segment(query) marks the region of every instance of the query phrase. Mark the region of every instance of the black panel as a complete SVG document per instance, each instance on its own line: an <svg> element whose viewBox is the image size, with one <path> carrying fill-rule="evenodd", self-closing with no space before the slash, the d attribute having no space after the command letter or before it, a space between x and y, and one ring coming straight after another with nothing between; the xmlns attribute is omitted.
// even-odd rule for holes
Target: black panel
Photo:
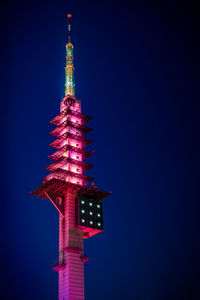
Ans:
<svg viewBox="0 0 200 300"><path fill-rule="evenodd" d="M100 202L98 202L93 199L80 198L78 199L77 200L77 225L79 225L95 229L103 230L103 214L102 203Z"/></svg>

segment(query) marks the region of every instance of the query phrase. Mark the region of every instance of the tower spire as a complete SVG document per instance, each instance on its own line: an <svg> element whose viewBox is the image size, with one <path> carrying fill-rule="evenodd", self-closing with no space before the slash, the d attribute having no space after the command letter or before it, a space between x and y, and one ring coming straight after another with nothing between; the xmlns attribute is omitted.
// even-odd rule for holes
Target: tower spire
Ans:
<svg viewBox="0 0 200 300"><path fill-rule="evenodd" d="M68 42L66 45L66 58L65 77L65 96L70 95L75 96L75 89L74 74L73 55L73 45L71 42L71 19L72 15L70 14L67 15L68 21Z"/></svg>
<svg viewBox="0 0 200 300"><path fill-rule="evenodd" d="M71 42L71 19L72 15L70 14L67 15L68 21L68 42Z"/></svg>

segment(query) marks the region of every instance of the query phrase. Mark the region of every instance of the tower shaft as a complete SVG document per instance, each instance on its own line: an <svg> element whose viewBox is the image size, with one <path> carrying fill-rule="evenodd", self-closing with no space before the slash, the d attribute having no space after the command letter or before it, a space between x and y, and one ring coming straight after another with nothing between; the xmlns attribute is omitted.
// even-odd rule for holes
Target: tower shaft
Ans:
<svg viewBox="0 0 200 300"><path fill-rule="evenodd" d="M84 300L84 270L83 247L83 234L81 230L76 227L75 220L75 193L69 189L65 195L64 206L64 216L60 214L59 221L59 251L60 263L61 267L59 269L59 300L70 300L77 299Z"/></svg>

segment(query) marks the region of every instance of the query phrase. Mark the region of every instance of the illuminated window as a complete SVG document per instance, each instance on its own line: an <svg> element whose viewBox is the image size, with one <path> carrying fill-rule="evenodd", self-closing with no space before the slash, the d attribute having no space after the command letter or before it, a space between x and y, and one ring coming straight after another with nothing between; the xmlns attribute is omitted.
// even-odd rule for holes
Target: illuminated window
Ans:
<svg viewBox="0 0 200 300"><path fill-rule="evenodd" d="M90 221L91 226L93 223L93 221Z"/></svg>
<svg viewBox="0 0 200 300"><path fill-rule="evenodd" d="M98 212L97 216L100 217L100 214Z"/></svg>
<svg viewBox="0 0 200 300"><path fill-rule="evenodd" d="M85 213L85 210L81 210L82 213Z"/></svg>
<svg viewBox="0 0 200 300"><path fill-rule="evenodd" d="M90 201L89 205L92 206L93 205Z"/></svg>
<svg viewBox="0 0 200 300"><path fill-rule="evenodd" d="M100 208L100 206L101 205L97 204L97 208Z"/></svg>
<svg viewBox="0 0 200 300"><path fill-rule="evenodd" d="M98 226L101 226L101 223L98 223Z"/></svg>
<svg viewBox="0 0 200 300"><path fill-rule="evenodd" d="M90 215L93 215L93 212L89 212Z"/></svg>

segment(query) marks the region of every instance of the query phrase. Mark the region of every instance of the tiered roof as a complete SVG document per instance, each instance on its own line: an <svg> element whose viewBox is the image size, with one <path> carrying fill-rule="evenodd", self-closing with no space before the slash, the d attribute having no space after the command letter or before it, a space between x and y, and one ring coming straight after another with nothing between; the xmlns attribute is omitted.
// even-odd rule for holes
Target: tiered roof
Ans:
<svg viewBox="0 0 200 300"><path fill-rule="evenodd" d="M59 124L54 130L49 133L54 136L59 137L64 127L68 127L67 126L75 128L79 130L81 130L81 132L85 135L91 131L92 129L84 125L81 125L77 123L69 121L70 120L65 120L67 121L62 122L60 126Z"/></svg>
<svg viewBox="0 0 200 300"><path fill-rule="evenodd" d="M84 148L90 144L93 141L84 137L81 137L77 135L75 135L69 132L65 132L65 133L61 135L58 139L54 140L49 146L51 146L51 147L59 149L62 148L62 143L68 138L70 138L77 141L82 143L83 148Z"/></svg>
<svg viewBox="0 0 200 300"><path fill-rule="evenodd" d="M92 118L85 115L69 107L64 108L62 103L62 111L49 122L57 126L50 134L57 137L50 145L52 147L58 150L48 157L54 160L46 169L52 172L41 181L44 183L31 194L48 199L46 192L50 192L56 195L61 196L66 193L68 189L74 191L80 195L89 197L97 200L98 201L108 196L110 193L99 190L95 188L90 188L85 186L94 178L83 174L92 167L92 165L83 161L94 153L90 151L83 149L92 142L90 139L84 137L87 133L91 131L92 129L84 125ZM67 141L68 139L74 141L74 145L69 145ZM68 127L72 128L77 134L70 133ZM68 96L64 98L66 100Z"/></svg>
<svg viewBox="0 0 200 300"><path fill-rule="evenodd" d="M66 165L68 163L74 164L78 166L81 166L82 170L83 174L84 173L92 167L94 165L85 162L76 160L68 157L61 157L59 158L48 166L46 169L50 171L54 171L54 170L58 169L58 165L60 167Z"/></svg>
<svg viewBox="0 0 200 300"><path fill-rule="evenodd" d="M52 172L44 178L43 177L42 182L44 182L48 181L53 178L59 179L65 181L67 176L68 176L79 179L83 181L83 185L87 185L92 179L93 181L93 177L88 176L80 174L66 170L59 168Z"/></svg>
<svg viewBox="0 0 200 300"><path fill-rule="evenodd" d="M65 109L50 121L50 123L54 124L54 125L58 126L62 124L63 121L64 123L63 117L69 115L70 115L80 118L82 121L82 125L86 123L90 120L91 120L91 117L83 114L74 110L70 109L71 108L67 108Z"/></svg>
<svg viewBox="0 0 200 300"><path fill-rule="evenodd" d="M69 150L77 153L82 155L82 160L85 160L86 159L94 153L94 151L91 151L74 147L70 145L65 145L58 150L52 154L48 156L50 158L56 160L62 156L65 152Z"/></svg>
<svg viewBox="0 0 200 300"><path fill-rule="evenodd" d="M99 201L105 198L111 194L111 192L107 192L90 187L83 186L76 184L67 182L57 179L52 179L46 182L45 182L34 191L30 194L40 197L47 199L48 199L46 192L52 192L56 195L61 196L65 195L68 189L69 189L75 192L79 195L89 197L92 199L97 199L95 200Z"/></svg>

